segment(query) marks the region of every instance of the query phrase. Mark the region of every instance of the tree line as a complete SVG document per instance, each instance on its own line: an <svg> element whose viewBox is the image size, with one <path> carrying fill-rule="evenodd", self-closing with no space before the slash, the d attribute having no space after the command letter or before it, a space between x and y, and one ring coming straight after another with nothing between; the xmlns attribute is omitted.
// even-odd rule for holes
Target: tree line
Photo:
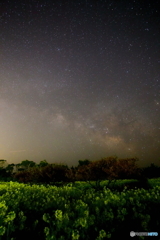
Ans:
<svg viewBox="0 0 160 240"><path fill-rule="evenodd" d="M96 185L99 186L101 181L105 180L109 180L109 184L110 183L118 179L129 179L152 178L156 178L160 177L160 167L159 167L152 163L150 166L143 168L138 167L138 158L129 158L119 159L116 157L109 157L94 161L91 161L87 159L78 161L78 165L75 167L68 167L67 165L63 164L49 163L45 160L39 162L38 164L33 161L25 160L18 164L9 164L6 166L7 161L2 159L0 161L0 181L17 181L23 183L31 183L54 184L63 184L71 182L73 183L76 181L86 181L92 185L92 181L96 182Z"/></svg>

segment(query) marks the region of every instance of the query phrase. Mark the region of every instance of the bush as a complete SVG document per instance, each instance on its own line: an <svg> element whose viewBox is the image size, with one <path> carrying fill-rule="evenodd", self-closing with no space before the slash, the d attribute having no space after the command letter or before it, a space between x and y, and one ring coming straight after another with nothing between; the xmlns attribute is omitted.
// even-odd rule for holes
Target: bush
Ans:
<svg viewBox="0 0 160 240"><path fill-rule="evenodd" d="M63 165L59 165L53 164L55 165L49 164L43 167L35 167L31 168L28 170L22 171L15 174L14 177L16 179L20 182L27 183L43 183L48 184L58 182L66 182L68 181L68 177L66 175L68 168L68 167Z"/></svg>

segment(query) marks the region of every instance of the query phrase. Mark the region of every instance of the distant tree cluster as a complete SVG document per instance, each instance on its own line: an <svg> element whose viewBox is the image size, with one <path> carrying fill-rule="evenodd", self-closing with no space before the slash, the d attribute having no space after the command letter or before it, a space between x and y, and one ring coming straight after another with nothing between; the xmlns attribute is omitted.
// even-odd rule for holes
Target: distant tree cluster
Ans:
<svg viewBox="0 0 160 240"><path fill-rule="evenodd" d="M56 184L58 185L78 181L85 181L91 184L93 180L98 188L101 181L105 180L109 180L109 184L110 183L118 179L135 179L156 178L160 177L160 168L152 163L151 165L145 168L139 168L137 164L138 159L134 158L118 159L117 157L108 157L95 161L91 161L87 159L78 161L78 166L69 168L67 165L61 164L51 164L44 160L37 164L33 161L25 160L18 164L8 164L6 167L6 160L0 160L0 180L9 181L17 181L23 183L29 183Z"/></svg>

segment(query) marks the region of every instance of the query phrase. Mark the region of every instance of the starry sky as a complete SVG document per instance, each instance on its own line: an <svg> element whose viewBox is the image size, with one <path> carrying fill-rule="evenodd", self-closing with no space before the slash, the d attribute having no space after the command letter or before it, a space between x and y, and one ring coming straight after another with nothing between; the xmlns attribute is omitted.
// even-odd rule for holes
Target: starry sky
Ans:
<svg viewBox="0 0 160 240"><path fill-rule="evenodd" d="M121 158L137 157L143 165L153 163L160 165L160 13L157 0L118 0L75 0L66 1L38 0L18 1L7 0L0 3L0 136L0 159L6 159L8 163L18 163L26 159L38 162L45 159L49 162L60 163L65 163L69 166L78 164L79 159L86 159L95 160L110 156L117 156Z"/></svg>

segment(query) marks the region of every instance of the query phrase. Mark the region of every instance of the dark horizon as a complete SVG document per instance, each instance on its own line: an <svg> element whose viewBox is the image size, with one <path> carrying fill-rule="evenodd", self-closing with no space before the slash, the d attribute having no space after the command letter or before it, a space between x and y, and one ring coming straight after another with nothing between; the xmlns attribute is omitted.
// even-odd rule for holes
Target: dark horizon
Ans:
<svg viewBox="0 0 160 240"><path fill-rule="evenodd" d="M160 167L160 161L155 162L154 160L146 162L142 161L139 159L135 157L127 158L128 157L124 158L119 158L118 156L114 155L111 156L103 157L104 158L92 159L83 158L85 159L78 159L76 162L76 160L72 162L58 161L49 161L46 159L42 159L38 161L35 161L32 159L33 160L29 159L24 159L20 161L12 162L7 161L7 159L0 159L0 163L2 160L6 161L4 165L3 164L1 164L5 167L10 164L20 164L21 162L26 160L36 162L34 163L38 164L42 161L45 161L50 164L58 164L67 165L69 168L73 166L74 167L78 166L79 162L79 160L82 161L88 160L92 162L110 157L115 157L118 159L116 160L123 159L134 159L132 158L139 160L136 163L140 168L152 166L150 165L153 164L156 166Z"/></svg>
<svg viewBox="0 0 160 240"><path fill-rule="evenodd" d="M65 2L61 1L17 1L7 0L0 4L0 43L1 47L0 66L0 159L6 159L9 163L18 162L26 159L38 162L45 159L49 162L65 162L69 165L76 165L79 159L97 160L109 156L118 156L118 158L126 158L137 157L143 165L149 165L153 162L158 166L160 161L160 60L159 56L160 22L159 1L139 1L133 0L129 1L101 0L97 1L87 0Z"/></svg>

